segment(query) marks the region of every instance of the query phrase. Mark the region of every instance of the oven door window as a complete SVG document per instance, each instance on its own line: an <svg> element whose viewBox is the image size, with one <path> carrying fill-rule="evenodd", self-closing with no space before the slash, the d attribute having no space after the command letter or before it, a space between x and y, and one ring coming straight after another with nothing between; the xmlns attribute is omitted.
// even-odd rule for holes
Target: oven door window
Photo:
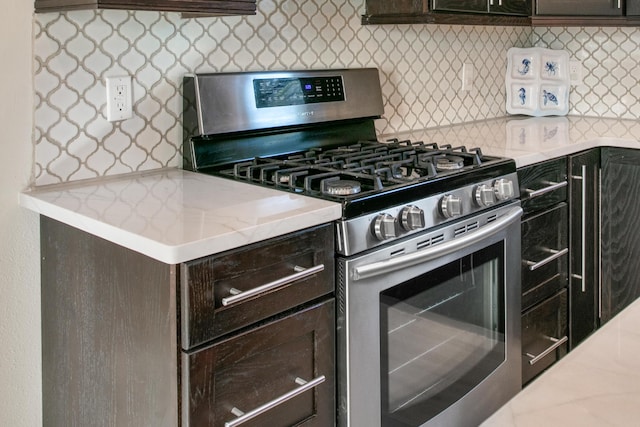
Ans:
<svg viewBox="0 0 640 427"><path fill-rule="evenodd" d="M384 291L380 294L381 332L381 389L382 426L418 426L440 413L475 387L504 361L506 352L505 341L504 242L500 242Z"/></svg>

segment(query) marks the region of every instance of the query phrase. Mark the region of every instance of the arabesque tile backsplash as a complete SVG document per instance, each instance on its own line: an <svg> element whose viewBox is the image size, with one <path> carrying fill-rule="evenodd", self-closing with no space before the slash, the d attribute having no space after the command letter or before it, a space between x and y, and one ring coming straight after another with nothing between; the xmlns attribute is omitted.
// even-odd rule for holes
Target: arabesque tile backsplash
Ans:
<svg viewBox="0 0 640 427"><path fill-rule="evenodd" d="M186 19L175 13L111 11L85 11L39 14L35 18L35 112L33 185L42 185L170 166L181 166L181 84L184 73L300 68L379 67L385 104L385 117L377 122L377 131L384 133L499 117L505 115L504 72L509 47L543 46L565 49L585 64L585 85L572 89L570 113L611 117L640 118L640 94L637 76L640 63L640 29L538 29L511 27L407 25L362 26L359 20L365 6L363 0L303 2L288 0L260 0L257 16ZM105 77L126 74L133 76L134 118L119 122L106 121ZM461 92L460 71L465 61L474 64L477 74L472 91Z"/></svg>

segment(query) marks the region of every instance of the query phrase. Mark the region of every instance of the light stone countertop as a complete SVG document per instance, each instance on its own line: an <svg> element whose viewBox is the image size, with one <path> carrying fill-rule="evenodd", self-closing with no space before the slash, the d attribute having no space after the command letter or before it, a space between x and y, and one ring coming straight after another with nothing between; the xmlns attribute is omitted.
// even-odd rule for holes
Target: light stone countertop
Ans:
<svg viewBox="0 0 640 427"><path fill-rule="evenodd" d="M341 216L341 204L216 177L175 169L161 169L152 171L37 188L21 193L20 204L26 208L164 262L174 264L220 252L335 220ZM392 135L399 138L456 146L479 147L488 155L514 158L518 167L600 146L640 148L640 125L639 121L576 117L554 117L532 118L514 116ZM391 136L380 136L381 142Z"/></svg>
<svg viewBox="0 0 640 427"><path fill-rule="evenodd" d="M342 216L340 204L300 195L178 169L161 169L148 172L39 188L21 193L20 202L23 207L169 264L175 264L220 252L332 221Z"/></svg>
<svg viewBox="0 0 640 427"><path fill-rule="evenodd" d="M611 320L531 383L483 423L480 427L539 427L568 426L593 427L616 426L624 427L640 425L640 327L640 298Z"/></svg>
<svg viewBox="0 0 640 427"><path fill-rule="evenodd" d="M544 117L509 116L500 118L449 126L380 136L381 141L391 138L406 139L428 143L449 144L455 147L463 144L468 148L480 147L484 154L513 158L518 168L555 158L602 146L611 146L640 149L640 121L582 117L578 116Z"/></svg>

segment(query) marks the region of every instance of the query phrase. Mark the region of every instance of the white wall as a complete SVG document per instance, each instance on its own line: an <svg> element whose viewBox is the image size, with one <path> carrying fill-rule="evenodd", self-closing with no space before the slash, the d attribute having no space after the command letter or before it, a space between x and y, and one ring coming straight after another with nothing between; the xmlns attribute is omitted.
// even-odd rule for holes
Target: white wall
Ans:
<svg viewBox="0 0 640 427"><path fill-rule="evenodd" d="M33 159L32 130L33 105L32 70L32 28L33 2L29 0L3 0L0 16L0 59L2 68L0 82L0 164L0 425L16 427L41 425L41 361L38 220L37 215L18 206L18 195L29 183Z"/></svg>

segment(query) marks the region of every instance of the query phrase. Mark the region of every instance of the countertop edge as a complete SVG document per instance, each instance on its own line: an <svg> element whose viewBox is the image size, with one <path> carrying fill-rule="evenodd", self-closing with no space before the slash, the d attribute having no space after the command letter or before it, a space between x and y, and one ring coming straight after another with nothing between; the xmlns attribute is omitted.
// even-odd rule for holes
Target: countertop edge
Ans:
<svg viewBox="0 0 640 427"><path fill-rule="evenodd" d="M222 252L319 225L329 223L341 217L342 211L340 204L293 194L286 194L286 200L291 200L292 209L255 221L241 221L233 227L217 227L218 230L193 238L186 238L182 243L170 244L145 236L143 232L134 232L101 219L84 214L76 210L51 202L40 196L57 192L69 188L73 190L83 190L84 184L72 182L67 186L63 184L27 190L19 194L19 205L29 210L142 254L167 264L177 264ZM233 182L233 186L246 186L247 191L263 193L270 191L279 196L282 192L275 190L269 190L249 184ZM223 178L208 177L181 171L187 177L197 175L199 179L206 179L228 181ZM126 182L128 176L124 175L116 179L106 179L105 183ZM90 180L85 185L100 186L101 180ZM300 201L305 201L302 208L294 205ZM141 174L132 174L132 179L139 178ZM144 176L153 176L154 172L147 172ZM158 169L158 176L166 171ZM91 200L91 192L87 200ZM182 218L177 222L186 220Z"/></svg>

